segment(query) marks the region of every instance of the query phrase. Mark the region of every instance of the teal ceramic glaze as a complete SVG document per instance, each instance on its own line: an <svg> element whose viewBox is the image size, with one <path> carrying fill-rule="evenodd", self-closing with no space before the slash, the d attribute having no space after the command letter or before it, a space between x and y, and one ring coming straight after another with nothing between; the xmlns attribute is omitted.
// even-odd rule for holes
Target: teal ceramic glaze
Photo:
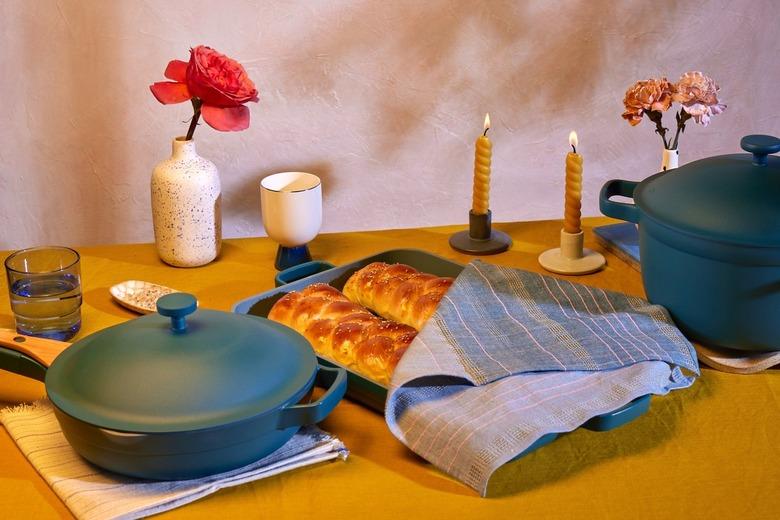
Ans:
<svg viewBox="0 0 780 520"><path fill-rule="evenodd" d="M600 208L605 215L639 224L640 254L644 286L649 300L666 307L679 327L691 338L708 345L751 351L780 351L780 158L770 155L780 151L780 139L771 136L751 135L742 139L741 147L751 153L726 155L699 160L672 171L654 175L641 182L615 180L605 183L600 195ZM610 198L617 195L634 198L634 203L616 202Z"/></svg>
<svg viewBox="0 0 780 520"><path fill-rule="evenodd" d="M329 262L317 260L312 260L283 270L278 273L275 278L275 286L278 287L316 274L325 271L332 269L336 266Z"/></svg>
<svg viewBox="0 0 780 520"><path fill-rule="evenodd" d="M47 368L35 360L21 353L0 347L0 368L10 372L44 382Z"/></svg>
<svg viewBox="0 0 780 520"><path fill-rule="evenodd" d="M386 251L337 267L315 273L306 274L304 278L294 275L298 272L293 267L290 272L278 273L290 279L289 283L280 285L275 289L247 298L236 303L233 308L235 313L266 317L274 304L285 294L292 291L298 291L313 283L326 283L340 290L353 273L372 262L400 263L409 265L421 271L441 276L457 277L463 269L463 265L422 250L412 249L396 249ZM637 398L616 410L591 418L582 427L595 431L607 431L626 424L647 411L650 404L650 395L644 395ZM378 412L383 414L388 388L356 372L349 371L347 396ZM559 436L556 432L543 436L515 458L519 458L553 441ZM321 365L337 367L335 363L331 362L324 358L319 358ZM310 266L303 270L311 270Z"/></svg>
<svg viewBox="0 0 780 520"><path fill-rule="evenodd" d="M297 401L312 386L317 370L316 357L304 337L288 328L265 319L236 319L235 314L195 308L195 299L181 293L162 297L158 303L160 313L145 316L100 331L76 343L59 355L47 372L46 382L50 400L63 412L100 427L130 432L172 432L208 428L260 415Z"/></svg>
<svg viewBox="0 0 780 520"><path fill-rule="evenodd" d="M267 413L260 416L200 430L149 434L130 433L94 427L70 416L55 407L55 413L67 440L82 457L99 466L125 475L158 480L175 480L197 478L230 470L249 464L273 452L289 440L302 425L322 421L340 400L346 388L346 371L321 366L317 373L317 384L329 389L320 399L313 403L300 404L284 408L275 413Z"/></svg>
<svg viewBox="0 0 780 520"><path fill-rule="evenodd" d="M158 314L145 316L95 333L66 348L48 368L10 348L14 342L4 342L0 352L0 368L44 380L65 438L82 457L99 466L124 475L161 480L197 478L241 467L262 458L286 443L302 425L319 422L333 410L346 392L346 370L320 365L307 341L297 332L265 319L197 308L195 297L178 292L158 299ZM314 383L327 389L317 400L309 402L307 397Z"/></svg>

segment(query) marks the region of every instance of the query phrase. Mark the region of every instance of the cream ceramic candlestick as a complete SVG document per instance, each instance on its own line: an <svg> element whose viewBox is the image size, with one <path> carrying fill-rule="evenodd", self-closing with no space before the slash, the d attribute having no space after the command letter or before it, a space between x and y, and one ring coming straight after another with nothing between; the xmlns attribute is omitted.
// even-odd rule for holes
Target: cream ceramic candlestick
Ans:
<svg viewBox="0 0 780 520"><path fill-rule="evenodd" d="M562 229L560 233L560 247L546 251L539 256L539 262L543 268L549 271L560 274L581 275L596 272L603 268L606 262L605 258L598 252L583 248L584 232L569 233Z"/></svg>
<svg viewBox="0 0 780 520"><path fill-rule="evenodd" d="M560 247L546 251L539 256L539 261L543 268L555 273L576 275L587 274L600 270L606 263L605 258L598 252L583 248L583 242L584 234L581 228L580 208L581 204L582 178L582 156L575 151L578 143L576 132L570 132L569 141L573 151L566 155L565 216L564 225L560 235Z"/></svg>

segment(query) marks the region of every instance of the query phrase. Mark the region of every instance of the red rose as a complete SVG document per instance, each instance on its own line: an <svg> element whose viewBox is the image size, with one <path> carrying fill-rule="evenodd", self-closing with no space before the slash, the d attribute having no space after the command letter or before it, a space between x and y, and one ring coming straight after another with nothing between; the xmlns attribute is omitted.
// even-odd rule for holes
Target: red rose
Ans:
<svg viewBox="0 0 780 520"><path fill-rule="evenodd" d="M189 64L179 60L171 60L165 71L165 76L174 81L153 83L150 87L153 94L161 103L167 104L183 102L195 98L201 101L200 113L210 126L221 131L236 131L248 128L250 119L248 108L242 104L251 101L258 102L258 93L253 82L248 77L245 70L238 62L206 46L197 46L191 50Z"/></svg>
<svg viewBox="0 0 780 520"><path fill-rule="evenodd" d="M206 46L198 46L191 50L191 57L186 69L186 81L191 93L202 100L206 104L219 107L234 107L250 101L258 102L257 91L254 84L248 77L243 67L237 62L222 54Z"/></svg>

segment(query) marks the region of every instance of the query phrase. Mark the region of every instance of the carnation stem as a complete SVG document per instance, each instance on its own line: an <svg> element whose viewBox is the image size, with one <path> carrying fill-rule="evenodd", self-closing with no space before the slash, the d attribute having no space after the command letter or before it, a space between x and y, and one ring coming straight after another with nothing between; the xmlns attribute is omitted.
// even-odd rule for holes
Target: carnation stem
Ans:
<svg viewBox="0 0 780 520"><path fill-rule="evenodd" d="M671 149L677 149L680 133L684 132L686 121L692 117L692 116L681 108L679 113L676 117L677 123L677 128L673 143Z"/></svg>
<svg viewBox="0 0 780 520"><path fill-rule="evenodd" d="M199 120L201 113L201 108L202 102L200 99L192 97L191 101L194 109L194 114L191 120L189 128L185 140L192 140L194 132Z"/></svg>
<svg viewBox="0 0 780 520"><path fill-rule="evenodd" d="M665 148L669 150L669 144L668 144L665 136L668 129L663 127L662 122L662 113L658 111L647 111L645 113L651 121L653 121L656 125L656 131L661 137Z"/></svg>

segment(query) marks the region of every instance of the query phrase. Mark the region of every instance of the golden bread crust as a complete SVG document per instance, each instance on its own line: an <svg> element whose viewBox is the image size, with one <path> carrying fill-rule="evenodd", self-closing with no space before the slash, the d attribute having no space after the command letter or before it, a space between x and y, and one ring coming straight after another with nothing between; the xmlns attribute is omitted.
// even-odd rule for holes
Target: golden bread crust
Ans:
<svg viewBox="0 0 780 520"><path fill-rule="evenodd" d="M299 292L290 292L277 301L268 314L268 318L291 327L306 337L316 352L385 385L389 383L390 378L399 360L417 333L412 327L388 321L376 316L360 305L350 301L338 290L326 284L318 283L310 286Z"/></svg>
<svg viewBox="0 0 780 520"><path fill-rule="evenodd" d="M419 331L436 309L453 282L452 278L442 277L420 272L406 264L389 264L381 262L374 262L355 272L348 280L344 287L343 293L348 299L365 307L387 319L408 325Z"/></svg>

